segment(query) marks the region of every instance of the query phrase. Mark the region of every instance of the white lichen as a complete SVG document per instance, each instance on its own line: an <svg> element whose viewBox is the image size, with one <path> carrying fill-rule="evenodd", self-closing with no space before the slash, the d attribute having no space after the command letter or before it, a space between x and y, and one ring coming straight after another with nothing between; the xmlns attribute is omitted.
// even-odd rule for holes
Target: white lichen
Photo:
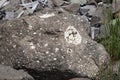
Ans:
<svg viewBox="0 0 120 80"><path fill-rule="evenodd" d="M47 14L44 14L38 17L43 18L47 18L55 16L55 14L53 13L49 14L45 13Z"/></svg>
<svg viewBox="0 0 120 80"><path fill-rule="evenodd" d="M29 25L29 29L32 30L33 26L31 25Z"/></svg>
<svg viewBox="0 0 120 80"><path fill-rule="evenodd" d="M64 33L64 37L66 41L66 42L77 45L81 43L82 39L82 38L78 31L77 32L77 28L76 30L74 26L69 26Z"/></svg>
<svg viewBox="0 0 120 80"><path fill-rule="evenodd" d="M28 45L30 45L30 49L35 49L35 47L33 43L32 42Z"/></svg>
<svg viewBox="0 0 120 80"><path fill-rule="evenodd" d="M67 51L67 53L72 53L74 51L72 49L68 48Z"/></svg>
<svg viewBox="0 0 120 80"><path fill-rule="evenodd" d="M35 62L40 63L40 61L38 60Z"/></svg>
<svg viewBox="0 0 120 80"><path fill-rule="evenodd" d="M38 33L34 32L33 35L34 33L34 35Z"/></svg>
<svg viewBox="0 0 120 80"><path fill-rule="evenodd" d="M58 60L56 59L58 58L53 58L54 61Z"/></svg>
<svg viewBox="0 0 120 80"><path fill-rule="evenodd" d="M44 46L45 47L49 46L48 45L47 42Z"/></svg>
<svg viewBox="0 0 120 80"><path fill-rule="evenodd" d="M59 48L55 48L55 52L58 52L59 50Z"/></svg>
<svg viewBox="0 0 120 80"><path fill-rule="evenodd" d="M47 54L49 54L49 51L44 52Z"/></svg>
<svg viewBox="0 0 120 80"><path fill-rule="evenodd" d="M30 46L30 49L35 49L35 46L31 45L33 46Z"/></svg>

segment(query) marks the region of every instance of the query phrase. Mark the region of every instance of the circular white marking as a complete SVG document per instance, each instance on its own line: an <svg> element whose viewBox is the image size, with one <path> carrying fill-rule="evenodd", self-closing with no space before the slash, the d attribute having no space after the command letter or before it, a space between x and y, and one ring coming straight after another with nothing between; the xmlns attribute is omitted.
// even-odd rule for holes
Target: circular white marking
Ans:
<svg viewBox="0 0 120 80"><path fill-rule="evenodd" d="M64 33L64 37L66 41L66 42L71 43L77 45L81 43L82 39L82 38L78 31L77 32L77 28L76 30L74 26L69 26Z"/></svg>

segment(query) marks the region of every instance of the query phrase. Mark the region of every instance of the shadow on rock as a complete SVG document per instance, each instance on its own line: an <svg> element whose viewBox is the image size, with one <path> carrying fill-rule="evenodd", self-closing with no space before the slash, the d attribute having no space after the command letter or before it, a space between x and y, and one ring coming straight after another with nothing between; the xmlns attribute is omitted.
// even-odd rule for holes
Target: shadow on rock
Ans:
<svg viewBox="0 0 120 80"><path fill-rule="evenodd" d="M59 70L54 70L56 69L49 71L41 71L30 69L23 67L25 68L21 68L23 69L29 73L35 80L69 80L73 78L80 77L82 76L79 76L76 74L70 71L63 71L63 72ZM82 78L86 78L88 77L84 77Z"/></svg>

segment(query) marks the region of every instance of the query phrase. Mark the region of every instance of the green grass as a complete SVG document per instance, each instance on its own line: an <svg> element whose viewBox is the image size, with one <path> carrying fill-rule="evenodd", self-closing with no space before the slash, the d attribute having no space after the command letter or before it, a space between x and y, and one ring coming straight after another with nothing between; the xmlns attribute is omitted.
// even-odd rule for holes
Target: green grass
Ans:
<svg viewBox="0 0 120 80"><path fill-rule="evenodd" d="M108 9L107 8L107 12L104 7L103 5L103 17L102 21L103 19L104 28L105 30L103 31L107 33L104 34L104 38L103 36L100 40L99 38L100 43L104 45L108 53L109 53L112 60L119 60L120 58L120 19L116 18L113 20L113 16L111 6L111 4ZM103 32L101 31L100 31L101 33Z"/></svg>
<svg viewBox="0 0 120 80"><path fill-rule="evenodd" d="M105 37L100 40L100 44L101 42L105 47L108 53L109 53L112 60L119 60L120 58L120 19L115 19L115 20L110 22L106 24L105 25L106 34L104 34Z"/></svg>
<svg viewBox="0 0 120 80"><path fill-rule="evenodd" d="M111 4L108 9L107 8L107 12L104 7L103 5L103 17L102 19L104 27L104 30L99 31L102 33L104 33L104 37L101 37L98 41L102 44L103 44L106 49L106 51L110 54L111 60L110 64L107 70L101 72L97 80L120 80L120 65L119 67L119 71L118 76L114 78L114 73L112 69L112 63L116 61L119 61L120 64L120 18L117 18L113 19L112 9L111 8Z"/></svg>
<svg viewBox="0 0 120 80"><path fill-rule="evenodd" d="M105 71L103 71L99 74L98 78L94 79L97 80L120 80L120 66L118 68L119 69L118 73L114 71L113 72L112 66L113 65L109 66ZM120 65L120 62L119 60L118 64Z"/></svg>

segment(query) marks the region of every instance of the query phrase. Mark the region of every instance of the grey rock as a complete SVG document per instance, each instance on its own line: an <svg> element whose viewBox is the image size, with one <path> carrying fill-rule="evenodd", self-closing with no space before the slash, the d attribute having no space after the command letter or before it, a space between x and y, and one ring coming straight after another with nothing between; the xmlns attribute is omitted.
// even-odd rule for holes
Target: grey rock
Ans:
<svg viewBox="0 0 120 80"><path fill-rule="evenodd" d="M116 3L115 0L112 4L112 10L115 15L115 17L120 17L120 0L116 0Z"/></svg>
<svg viewBox="0 0 120 80"><path fill-rule="evenodd" d="M103 6L98 6L96 9L94 14L92 15L97 17L99 18L102 18L103 16L103 12L102 14L103 10ZM106 10L106 6L104 9Z"/></svg>
<svg viewBox="0 0 120 80"><path fill-rule="evenodd" d="M9 4L4 7L3 9L7 11L17 11L18 10L20 6L19 5L19 0L9 0Z"/></svg>
<svg viewBox="0 0 120 80"><path fill-rule="evenodd" d="M2 36L0 42L0 63L3 64L11 66L20 68L23 67L30 69L42 71L49 71L58 70L63 72L66 71L77 74L77 75L82 76L95 77L99 72L99 70L104 69L106 68L109 62L109 56L105 50L103 46L91 40L91 39L87 34L85 30L86 28L90 26L88 21L82 17L80 16L69 14L63 14L57 15L53 13L48 13L50 14L40 14L35 16L20 18L22 19L17 19L3 23L0 26L0 35Z"/></svg>
<svg viewBox="0 0 120 80"><path fill-rule="evenodd" d="M14 12L7 12L6 10L6 15L4 19L11 20L14 18Z"/></svg>
<svg viewBox="0 0 120 80"><path fill-rule="evenodd" d="M8 66L0 65L0 80L34 80L29 74L22 70L16 70Z"/></svg>
<svg viewBox="0 0 120 80"><path fill-rule="evenodd" d="M77 14L79 12L80 6L81 5L73 3L65 6L63 6L61 7L70 13Z"/></svg>
<svg viewBox="0 0 120 80"><path fill-rule="evenodd" d="M28 13L29 14L33 14L33 13L36 9L39 3L38 1L33 1L35 2L31 1L27 3L26 4L23 0L22 4L19 4L26 9Z"/></svg>
<svg viewBox="0 0 120 80"><path fill-rule="evenodd" d="M60 6L66 2L63 0L52 0L54 4L54 5L59 6Z"/></svg>
<svg viewBox="0 0 120 80"><path fill-rule="evenodd" d="M46 7L53 8L54 6L53 1L51 0L36 0L39 2L43 4L43 6L48 6Z"/></svg>
<svg viewBox="0 0 120 80"><path fill-rule="evenodd" d="M112 66L112 69L114 74L120 75L120 61L115 62Z"/></svg>
<svg viewBox="0 0 120 80"><path fill-rule="evenodd" d="M98 2L97 4L98 1L94 0L87 0L87 4L93 4L97 6L98 6Z"/></svg>
<svg viewBox="0 0 120 80"><path fill-rule="evenodd" d="M109 27L105 25L101 25L100 30L99 38L104 38L108 36L110 36L110 27Z"/></svg>
<svg viewBox="0 0 120 80"><path fill-rule="evenodd" d="M118 23L118 20L120 23L119 19L120 20L119 18L117 18L113 20L108 23L108 25L101 25L100 30L99 38L103 38L111 36L110 34L111 28L112 27L114 26L107 26L110 25L116 25L114 24Z"/></svg>
<svg viewBox="0 0 120 80"><path fill-rule="evenodd" d="M0 8L2 8L9 4L9 1L5 0L0 0Z"/></svg>
<svg viewBox="0 0 120 80"><path fill-rule="evenodd" d="M68 0L72 3L76 3L82 5L86 4L87 2L87 0Z"/></svg>
<svg viewBox="0 0 120 80"><path fill-rule="evenodd" d="M100 28L92 27L91 28L91 38L93 39L97 38L98 35L100 30L98 29Z"/></svg>
<svg viewBox="0 0 120 80"><path fill-rule="evenodd" d="M84 78L74 78L72 79L69 80L90 80L92 79Z"/></svg>
<svg viewBox="0 0 120 80"><path fill-rule="evenodd" d="M115 0L112 4L112 5L113 11L112 9L113 13L114 13L120 10L120 0L116 0L116 3Z"/></svg>
<svg viewBox="0 0 120 80"><path fill-rule="evenodd" d="M94 15L96 11L96 9L97 9L95 5L87 5L79 8L81 8L81 10L88 10L88 12L86 12L90 15ZM86 14L86 13L85 12L85 14Z"/></svg>
<svg viewBox="0 0 120 80"><path fill-rule="evenodd" d="M89 10L90 9L84 9L80 8L80 14L83 15L87 15Z"/></svg>

